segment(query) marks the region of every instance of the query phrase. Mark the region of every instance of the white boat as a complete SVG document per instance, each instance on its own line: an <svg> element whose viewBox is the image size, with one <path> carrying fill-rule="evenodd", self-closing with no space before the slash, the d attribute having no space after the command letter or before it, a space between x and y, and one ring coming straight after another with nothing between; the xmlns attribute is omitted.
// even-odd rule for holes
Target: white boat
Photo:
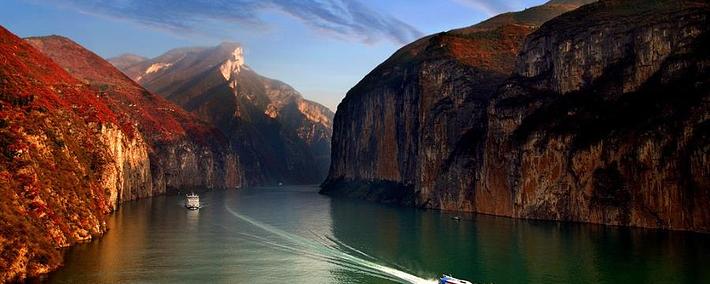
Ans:
<svg viewBox="0 0 710 284"><path fill-rule="evenodd" d="M472 283L468 281L455 278L451 276L447 275L444 274L440 279L439 284L472 284Z"/></svg>
<svg viewBox="0 0 710 284"><path fill-rule="evenodd" d="M185 207L191 210L196 210L200 208L200 204L199 197L197 194L191 193L189 194L187 194L185 200Z"/></svg>

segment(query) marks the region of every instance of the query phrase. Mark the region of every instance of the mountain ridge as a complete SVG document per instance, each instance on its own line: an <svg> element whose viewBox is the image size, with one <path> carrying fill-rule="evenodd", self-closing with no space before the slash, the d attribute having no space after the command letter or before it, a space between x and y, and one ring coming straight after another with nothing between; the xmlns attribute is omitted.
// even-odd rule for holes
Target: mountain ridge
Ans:
<svg viewBox="0 0 710 284"><path fill-rule="evenodd" d="M252 70L245 62L241 43L226 42L214 47L182 48L171 50L162 55L131 66L121 71L148 89L174 102L207 121L217 126L232 142L234 149L239 153L247 171L246 175L252 184L275 184L280 182L304 184L321 182L325 175L329 161L332 120L333 112L320 104L307 100L300 93L284 82L264 77Z"/></svg>

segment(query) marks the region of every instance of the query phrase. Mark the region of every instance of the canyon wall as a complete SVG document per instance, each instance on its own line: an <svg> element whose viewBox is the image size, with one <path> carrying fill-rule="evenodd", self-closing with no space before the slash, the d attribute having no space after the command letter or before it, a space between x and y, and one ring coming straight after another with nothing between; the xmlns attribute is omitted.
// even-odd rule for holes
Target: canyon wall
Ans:
<svg viewBox="0 0 710 284"><path fill-rule="evenodd" d="M473 210L466 203L471 197L469 188L475 183L476 176L470 170L481 166L483 153L480 139L487 130L486 116L488 104L497 89L514 70L516 55L524 43L525 37L545 21L590 1L553 1L521 12L503 14L473 26L432 35L405 46L372 71L350 91L338 107L334 121L331 164L328 178L323 185L323 192L336 195L360 196L367 199L412 205L426 203L435 198L429 194L447 193L451 203L460 204L458 210ZM480 144L474 147L468 147L472 143Z"/></svg>
<svg viewBox="0 0 710 284"><path fill-rule="evenodd" d="M121 144L116 136L121 134L110 133L104 141L116 158L119 175L119 201L131 200L164 193L169 190L193 188L234 188L240 185L243 177L237 156L231 150L228 141L217 129L166 100L145 90L104 59L67 38L59 36L26 38L30 44L50 58L72 75L87 84L111 110L118 114L122 123L130 124L137 129L139 134L126 144ZM125 178L122 182L120 176Z"/></svg>
<svg viewBox="0 0 710 284"><path fill-rule="evenodd" d="M476 211L526 218L563 220L699 231L710 231L710 184L708 180L708 129L710 84L710 6L706 2L680 1L602 1L554 19L529 37L518 58L514 74L494 99L488 112L489 129L485 144L483 165L472 203Z"/></svg>
<svg viewBox="0 0 710 284"><path fill-rule="evenodd" d="M239 186L243 179L238 157L232 152L228 141L218 130L165 100L146 91L104 60L68 39L57 36L22 40L0 26L0 168L0 193L4 198L0 206L0 282L20 280L46 273L59 267L62 262L61 248L90 240L106 232L105 215L116 209L121 202L161 194L169 190L188 188L233 188Z"/></svg>
<svg viewBox="0 0 710 284"><path fill-rule="evenodd" d="M336 112L331 170L321 192L430 208L477 212L514 217L585 222L700 231L710 231L710 213L703 204L708 204L708 91L708 3L699 1L603 1L587 5L553 19L541 26L504 24L506 19L528 19L532 17L505 14L469 28L430 36L405 47L373 71L348 93ZM458 46L453 39L458 31L467 39Z"/></svg>

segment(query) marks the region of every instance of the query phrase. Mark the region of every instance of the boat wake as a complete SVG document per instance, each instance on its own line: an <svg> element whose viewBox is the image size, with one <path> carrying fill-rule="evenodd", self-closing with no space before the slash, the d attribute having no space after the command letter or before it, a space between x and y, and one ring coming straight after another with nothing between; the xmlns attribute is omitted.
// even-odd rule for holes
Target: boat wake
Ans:
<svg viewBox="0 0 710 284"><path fill-rule="evenodd" d="M271 248L301 255L314 259L327 262L346 270L362 273L367 275L401 283L425 284L438 283L433 279L425 279L398 269L390 267L374 262L375 258L361 251L346 244L331 238L314 235L318 240L309 239L298 235L287 232L255 220L236 212L227 206L225 206L226 210L231 214L239 219L274 235L287 243L281 243L262 237L244 233L239 233L244 237L265 245Z"/></svg>

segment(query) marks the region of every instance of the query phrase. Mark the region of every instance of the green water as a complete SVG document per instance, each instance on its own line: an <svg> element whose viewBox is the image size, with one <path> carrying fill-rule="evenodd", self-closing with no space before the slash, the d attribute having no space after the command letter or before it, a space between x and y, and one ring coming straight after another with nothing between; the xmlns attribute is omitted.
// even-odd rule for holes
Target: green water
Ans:
<svg viewBox="0 0 710 284"><path fill-rule="evenodd" d="M710 283L710 235L550 222L536 222L478 215L461 215L461 221L452 220L452 213L396 207L351 200L334 199L317 194L317 188L296 186L204 192L200 195L204 207L198 211L189 211L182 207L182 196L164 196L125 204L107 220L110 230L102 239L67 250L65 267L47 277L44 281L60 283L391 283L432 282L436 275L446 273L475 282L492 283Z"/></svg>

